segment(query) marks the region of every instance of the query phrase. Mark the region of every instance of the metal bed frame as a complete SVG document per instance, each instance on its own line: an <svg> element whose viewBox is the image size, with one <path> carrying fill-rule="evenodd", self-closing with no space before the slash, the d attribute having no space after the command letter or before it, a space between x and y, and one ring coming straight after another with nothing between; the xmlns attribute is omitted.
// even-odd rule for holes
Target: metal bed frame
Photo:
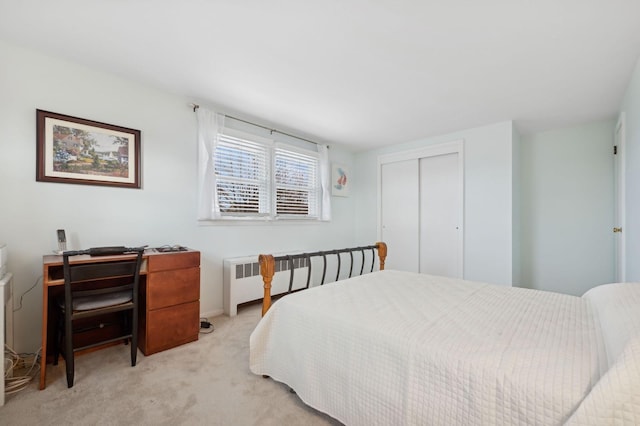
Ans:
<svg viewBox="0 0 640 426"><path fill-rule="evenodd" d="M286 260L288 264L289 276L289 284L288 291L284 295L309 288L311 280L312 270L312 265L311 258L316 257L322 257L323 261L323 270L320 285L325 283L327 268L327 255L336 255L337 259L337 265L336 282L339 278L342 264L341 259L341 253L349 253L350 258L349 279L353 276L354 257L353 252L361 252L362 262L359 275L363 275L365 264L365 251L371 250L373 255L372 258L371 267L369 272L373 272L375 264L375 252L377 249L379 261L379 269L384 270L385 261L387 253L387 245L383 242L378 242L373 245L331 250L277 256L261 254L259 258L260 271L263 280L264 294L262 312L263 317L271 305L271 285L273 276L276 271L275 264L278 262ZM304 259L304 263L308 266L306 285L302 288L293 290L295 263L297 259Z"/></svg>

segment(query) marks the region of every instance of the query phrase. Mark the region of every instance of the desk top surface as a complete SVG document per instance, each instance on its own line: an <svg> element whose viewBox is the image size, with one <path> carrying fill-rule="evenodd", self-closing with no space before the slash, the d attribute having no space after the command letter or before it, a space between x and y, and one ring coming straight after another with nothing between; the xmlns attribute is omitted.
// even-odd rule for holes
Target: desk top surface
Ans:
<svg viewBox="0 0 640 426"><path fill-rule="evenodd" d="M136 254L121 254L119 255L110 255L100 256L80 255L71 257L71 262L76 263L107 262L113 260L120 260L124 258L135 258ZM162 255L168 255L184 253L196 253L197 251L192 249L186 248L186 250L164 251L160 251L155 248L150 248L144 250L143 258L147 258L151 256ZM52 254L50 255L43 255L43 265L62 265L63 261L63 255Z"/></svg>
<svg viewBox="0 0 640 426"><path fill-rule="evenodd" d="M200 267L200 252L192 249L168 252L160 252L154 249L146 249L143 256L140 274L145 275L151 272L157 272ZM64 285L63 272L63 255L43 255L43 288L46 289L51 286ZM108 262L110 261L128 259L134 259L137 254L124 254L120 255L97 256L83 255L74 256L70 258L70 263L75 264Z"/></svg>

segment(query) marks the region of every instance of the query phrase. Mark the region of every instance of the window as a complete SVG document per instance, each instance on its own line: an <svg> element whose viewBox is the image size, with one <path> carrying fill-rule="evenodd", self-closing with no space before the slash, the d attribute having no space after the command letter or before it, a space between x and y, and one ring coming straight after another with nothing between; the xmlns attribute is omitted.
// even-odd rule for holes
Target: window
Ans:
<svg viewBox="0 0 640 426"><path fill-rule="evenodd" d="M241 220L269 220L296 219L329 221L331 215L328 146L320 145L258 125L199 107L196 108L198 124L198 191L199 197L198 220L236 219Z"/></svg>
<svg viewBox="0 0 640 426"><path fill-rule="evenodd" d="M262 141L258 138L227 130L218 134L218 142L214 152L215 191L217 196L220 217L227 218L297 219L319 219L322 188L320 181L318 153L270 141Z"/></svg>
<svg viewBox="0 0 640 426"><path fill-rule="evenodd" d="M276 204L275 211L277 216L296 215L301 216L318 217L319 180L317 171L318 165L318 158L310 155L297 153L283 148L275 148L274 160Z"/></svg>
<svg viewBox="0 0 640 426"><path fill-rule="evenodd" d="M268 151L265 146L241 139L225 135L220 135L214 155L216 182L215 190L217 194L220 213L240 215L265 215L269 213L268 203L269 205L268 190L269 186L268 165Z"/></svg>

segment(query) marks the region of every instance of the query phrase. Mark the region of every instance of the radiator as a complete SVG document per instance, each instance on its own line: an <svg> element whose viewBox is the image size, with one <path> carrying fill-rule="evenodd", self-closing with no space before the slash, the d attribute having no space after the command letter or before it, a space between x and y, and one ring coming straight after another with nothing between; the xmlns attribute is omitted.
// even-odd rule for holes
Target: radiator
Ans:
<svg viewBox="0 0 640 426"><path fill-rule="evenodd" d="M240 257L224 259L223 276L223 301L225 315L236 316L238 305L249 302L262 301L264 292L262 277L259 270L258 255ZM272 283L271 295L274 296L287 292L290 278L289 273L277 273L290 270L287 261L276 262L275 272ZM299 289L306 286L308 267L304 259L297 259L294 263L294 281L291 289Z"/></svg>

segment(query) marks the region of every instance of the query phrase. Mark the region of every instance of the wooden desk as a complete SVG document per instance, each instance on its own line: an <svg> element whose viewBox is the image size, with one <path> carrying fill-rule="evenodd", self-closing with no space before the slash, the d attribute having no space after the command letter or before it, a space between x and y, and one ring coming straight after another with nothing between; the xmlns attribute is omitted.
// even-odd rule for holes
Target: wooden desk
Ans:
<svg viewBox="0 0 640 426"><path fill-rule="evenodd" d="M195 250L161 253L151 249L144 252L141 268L139 310L138 346L145 356L198 339L199 327L200 263L200 252ZM43 303L40 390L46 388L46 363L54 361L50 349L55 333L56 323L52 307L56 295L61 293L64 287L62 255L44 255L43 260ZM71 263L85 263L106 262L118 259L135 258L135 255L99 256L80 255L70 258Z"/></svg>

